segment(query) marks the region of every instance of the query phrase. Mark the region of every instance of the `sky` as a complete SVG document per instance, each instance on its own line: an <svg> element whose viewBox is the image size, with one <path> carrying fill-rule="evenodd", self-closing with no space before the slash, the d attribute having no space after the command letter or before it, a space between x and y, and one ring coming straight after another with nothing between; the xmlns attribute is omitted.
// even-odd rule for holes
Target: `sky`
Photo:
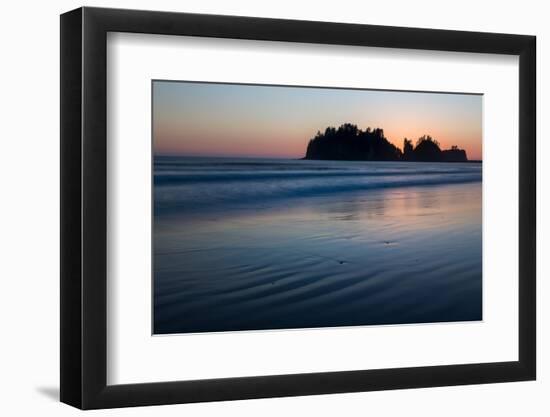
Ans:
<svg viewBox="0 0 550 417"><path fill-rule="evenodd" d="M415 141L423 135L430 135L440 143L442 150L455 145L467 151L468 160L482 160L482 95L324 88L274 86L168 81L153 81L153 142L155 155L299 158L304 157L309 140L329 126L337 127L345 123L355 124L361 129L381 127L387 139L402 150L404 137Z"/></svg>

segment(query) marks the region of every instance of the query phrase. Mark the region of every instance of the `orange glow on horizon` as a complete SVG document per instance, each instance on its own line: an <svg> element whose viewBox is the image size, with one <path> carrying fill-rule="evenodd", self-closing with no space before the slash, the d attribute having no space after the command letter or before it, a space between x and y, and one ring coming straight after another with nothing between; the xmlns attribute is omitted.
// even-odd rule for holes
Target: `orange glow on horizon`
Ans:
<svg viewBox="0 0 550 417"><path fill-rule="evenodd" d="M262 86L163 81L154 83L153 128L154 149L156 153L195 156L209 156L301 158L305 155L308 143L318 131L322 132L328 127L338 127L345 123L356 124L360 130L381 128L389 141L403 151L403 138L411 139L414 145L419 137L427 134L438 141L442 150L449 149L454 145L466 151L469 160L482 160L482 96L453 94L306 88L292 88L277 86Z"/></svg>

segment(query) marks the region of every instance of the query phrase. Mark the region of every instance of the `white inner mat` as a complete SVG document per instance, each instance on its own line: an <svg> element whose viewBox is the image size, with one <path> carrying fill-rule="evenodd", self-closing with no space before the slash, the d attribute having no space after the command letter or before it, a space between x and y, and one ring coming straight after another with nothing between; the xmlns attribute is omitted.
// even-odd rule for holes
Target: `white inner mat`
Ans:
<svg viewBox="0 0 550 417"><path fill-rule="evenodd" d="M108 312L108 384L135 383L246 376L506 361L518 361L518 56L420 51L390 49L133 34L110 33L107 41L108 61ZM165 336L152 336L151 249L151 79L162 79L411 90L483 93L483 322L334 328L303 330L255 331Z"/></svg>

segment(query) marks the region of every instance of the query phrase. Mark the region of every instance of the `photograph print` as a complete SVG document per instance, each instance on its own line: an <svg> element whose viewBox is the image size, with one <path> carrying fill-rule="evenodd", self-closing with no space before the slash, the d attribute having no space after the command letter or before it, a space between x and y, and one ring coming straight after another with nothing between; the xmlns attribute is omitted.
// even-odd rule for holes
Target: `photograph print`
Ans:
<svg viewBox="0 0 550 417"><path fill-rule="evenodd" d="M152 80L153 213L153 330L154 335L257 330L296 329L482 321L482 94L430 92Z"/></svg>

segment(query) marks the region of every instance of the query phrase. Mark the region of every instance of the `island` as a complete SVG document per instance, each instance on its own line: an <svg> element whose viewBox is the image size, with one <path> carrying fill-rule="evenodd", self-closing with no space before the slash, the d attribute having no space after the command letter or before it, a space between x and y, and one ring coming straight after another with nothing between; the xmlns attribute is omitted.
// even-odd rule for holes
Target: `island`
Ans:
<svg viewBox="0 0 550 417"><path fill-rule="evenodd" d="M354 124L346 123L338 127L327 127L323 133L319 131L309 142L304 160L335 160L358 161L392 161L423 162L468 162L466 151L455 146L445 150L441 150L439 142L428 135L421 136L414 145L412 140L405 138L403 144L403 151L390 142L385 138L383 129L379 128L361 130Z"/></svg>

